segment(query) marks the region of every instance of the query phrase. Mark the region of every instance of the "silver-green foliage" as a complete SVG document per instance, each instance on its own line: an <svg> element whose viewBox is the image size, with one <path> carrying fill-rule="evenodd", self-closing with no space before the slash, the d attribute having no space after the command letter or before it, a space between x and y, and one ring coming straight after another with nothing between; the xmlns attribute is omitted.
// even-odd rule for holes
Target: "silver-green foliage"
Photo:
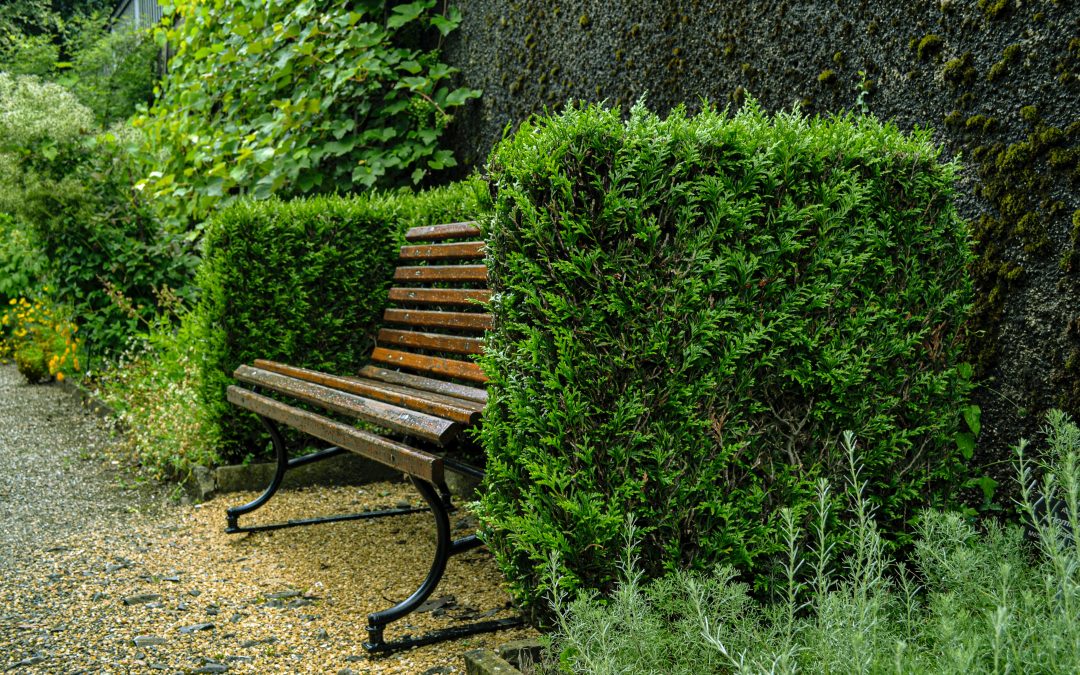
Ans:
<svg viewBox="0 0 1080 675"><path fill-rule="evenodd" d="M849 477L850 533L855 544L851 553L819 567L819 561L832 555L824 534L829 516L828 484L822 482L807 537L787 509L780 520L790 536L784 558L781 596L774 604L755 601L726 565L710 575L680 572L645 585L633 563L624 563L624 580L606 603L587 595L570 602L557 593L554 602L557 621L550 668L572 673L668 673L672 675L714 673L1080 673L1080 551L1075 535L1080 528L1080 428L1061 412L1050 412L1045 430L1049 451L1045 462L1038 465L1039 481L1023 440L1016 451L1025 524L1003 526L992 520L976 525L955 513L928 511L923 515L909 568L884 553L864 482L856 470ZM854 467L858 463L851 435L843 443Z"/></svg>
<svg viewBox="0 0 1080 675"><path fill-rule="evenodd" d="M664 120L637 105L626 120L618 110L575 108L525 124L495 150L489 167L497 209L487 233L495 328L487 337L484 367L492 381L482 436L488 454L487 489L480 506L483 531L520 601L540 608L548 552L559 551L562 577L572 586L607 590L615 577L622 513L634 512L642 532L641 565L647 576L727 562L754 573L784 542L775 514L784 503L805 511L822 476L836 483L845 477L846 459L825 441L851 428L863 443L862 463L889 542L902 541L922 500L951 492L964 455L954 439L968 387L959 359L961 329L971 294L967 232L951 201L956 164L943 163L925 131L909 135L871 118L813 119L787 114L768 116L751 103L733 118L711 109L691 117L677 110Z"/></svg>

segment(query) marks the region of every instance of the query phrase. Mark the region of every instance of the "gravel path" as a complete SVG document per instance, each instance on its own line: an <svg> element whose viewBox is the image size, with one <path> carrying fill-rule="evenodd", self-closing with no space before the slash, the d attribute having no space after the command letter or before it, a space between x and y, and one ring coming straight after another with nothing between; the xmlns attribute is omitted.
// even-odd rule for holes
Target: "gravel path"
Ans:
<svg viewBox="0 0 1080 675"><path fill-rule="evenodd" d="M66 673L400 673L433 675L463 672L462 652L535 635L531 630L519 629L425 647L372 660L361 650L367 613L387 606L412 591L423 577L434 546L430 517L423 514L359 523L345 523L237 536L223 534L224 508L253 498L247 493L225 495L197 506L177 506L146 489L133 489L123 473L102 458L110 437L95 416L85 413L67 392L56 386L28 386L11 366L2 366L0 376L0 671ZM387 629L388 640L474 620L514 616L493 561L484 551L454 557L429 611L412 615ZM262 522L420 501L408 484L392 482L282 492L253 518ZM459 537L471 524L458 520Z"/></svg>

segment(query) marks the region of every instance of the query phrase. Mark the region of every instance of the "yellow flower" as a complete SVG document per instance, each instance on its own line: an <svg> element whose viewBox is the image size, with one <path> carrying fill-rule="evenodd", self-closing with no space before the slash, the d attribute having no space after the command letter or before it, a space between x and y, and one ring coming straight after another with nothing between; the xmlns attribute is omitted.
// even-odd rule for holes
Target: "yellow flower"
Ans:
<svg viewBox="0 0 1080 675"><path fill-rule="evenodd" d="M63 381L65 377L63 372L57 372L55 376L58 383Z"/></svg>
<svg viewBox="0 0 1080 675"><path fill-rule="evenodd" d="M17 302L18 301L14 298L11 298L9 302L10 305L15 305Z"/></svg>

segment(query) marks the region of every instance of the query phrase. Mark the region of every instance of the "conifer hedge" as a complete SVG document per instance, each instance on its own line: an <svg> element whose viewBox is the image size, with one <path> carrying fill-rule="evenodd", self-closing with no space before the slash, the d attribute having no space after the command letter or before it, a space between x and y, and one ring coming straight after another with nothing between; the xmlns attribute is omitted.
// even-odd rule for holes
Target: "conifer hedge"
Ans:
<svg viewBox="0 0 1080 675"><path fill-rule="evenodd" d="M391 273L407 227L473 219L487 209L487 185L476 177L447 187L418 193L406 190L353 197L321 197L284 201L276 199L240 202L219 212L208 226L205 237L205 257L198 276L201 297L196 319L205 342L200 395L221 431L221 457L231 461L264 454L268 438L255 417L226 402L225 391L237 366L264 358L339 374L353 373L365 364L370 353L375 327L385 306Z"/></svg>
<svg viewBox="0 0 1080 675"><path fill-rule="evenodd" d="M542 611L552 552L565 589L607 589L615 577L627 514L633 514L641 534L641 565L648 574L732 562L764 583L765 563L778 548L777 508L790 504L805 513L818 476L843 486L845 460L837 439L845 429L856 433L863 469L887 532L896 543L920 506L948 495L963 467L954 436L970 384L957 358L972 287L964 269L971 258L966 230L951 201L958 165L942 162L927 132L905 133L869 118L813 119L784 114L769 117L752 104L733 117L709 109L691 118L679 109L662 120L639 104L625 121L619 111L570 107L554 117L533 120L495 148L489 166L496 215L486 228L495 328L488 337L483 365L492 382L482 435L487 454L486 490L479 507L482 532L521 602Z"/></svg>

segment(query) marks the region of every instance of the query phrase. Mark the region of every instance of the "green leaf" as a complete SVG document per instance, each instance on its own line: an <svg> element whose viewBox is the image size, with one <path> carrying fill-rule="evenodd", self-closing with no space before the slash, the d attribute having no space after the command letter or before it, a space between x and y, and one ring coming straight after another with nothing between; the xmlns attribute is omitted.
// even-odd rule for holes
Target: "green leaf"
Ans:
<svg viewBox="0 0 1080 675"><path fill-rule="evenodd" d="M964 432L957 433L955 440L957 448L960 450L961 454L965 460L969 460L973 458L975 447L975 437L972 433Z"/></svg>
<svg viewBox="0 0 1080 675"><path fill-rule="evenodd" d="M972 433L977 436L980 432L980 428L981 410L979 406L975 405L968 405L963 411L963 417L969 428Z"/></svg>
<svg viewBox="0 0 1080 675"><path fill-rule="evenodd" d="M470 89L462 87L455 90L449 93L446 99L446 106L459 106L469 99L478 98L482 93L478 90Z"/></svg>
<svg viewBox="0 0 1080 675"><path fill-rule="evenodd" d="M273 158L275 154L275 149L272 147L265 147L257 150L252 154L256 162L261 164Z"/></svg>
<svg viewBox="0 0 1080 675"><path fill-rule="evenodd" d="M403 25L416 19L426 10L434 6L434 0L419 0L412 3L396 6L392 9L393 13L387 20L387 26L390 28L398 28Z"/></svg>

